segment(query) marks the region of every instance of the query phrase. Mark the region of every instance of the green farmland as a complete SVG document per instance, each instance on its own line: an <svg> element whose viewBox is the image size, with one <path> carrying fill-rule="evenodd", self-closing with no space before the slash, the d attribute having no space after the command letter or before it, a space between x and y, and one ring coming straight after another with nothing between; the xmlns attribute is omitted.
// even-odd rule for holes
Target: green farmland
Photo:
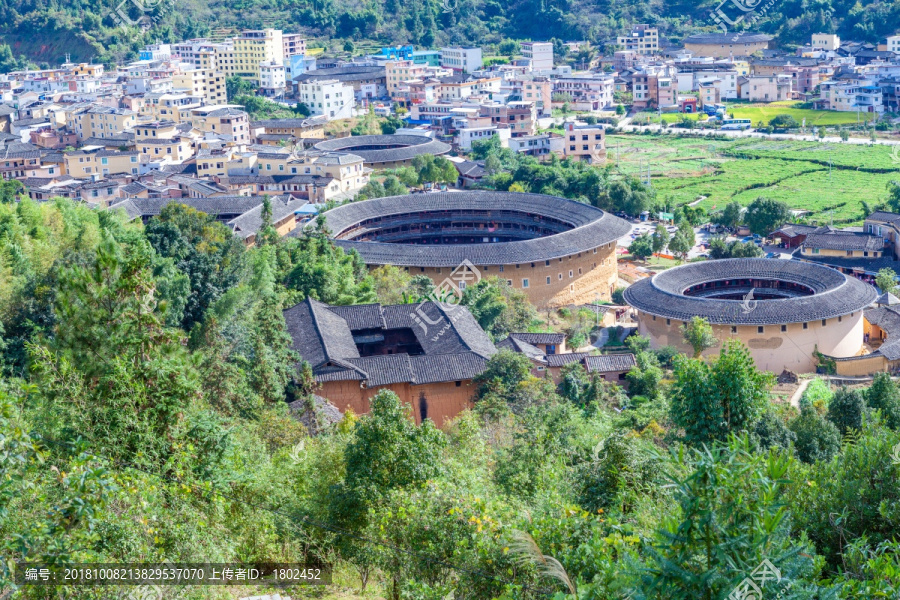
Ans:
<svg viewBox="0 0 900 600"><path fill-rule="evenodd" d="M775 116L785 114L793 116L800 124L806 118L806 126L829 126L857 124L857 112L843 112L794 108L799 102L790 102L779 102L764 104L727 104L727 110L734 118L751 119L754 127L761 121L766 124ZM858 122L864 122L873 118L875 114L860 113Z"/></svg>
<svg viewBox="0 0 900 600"><path fill-rule="evenodd" d="M808 210L819 223L852 224L861 221L863 212L861 201L876 205L886 198L888 181L900 180L900 163L896 162L890 147L834 144L798 141L732 140L714 140L666 135L649 136L614 135L607 138L608 160L616 172L638 177L642 172L645 178L649 164L652 185L659 199L666 199L671 207L691 203L714 211L734 200L746 205L761 195L782 200L795 209Z"/></svg>

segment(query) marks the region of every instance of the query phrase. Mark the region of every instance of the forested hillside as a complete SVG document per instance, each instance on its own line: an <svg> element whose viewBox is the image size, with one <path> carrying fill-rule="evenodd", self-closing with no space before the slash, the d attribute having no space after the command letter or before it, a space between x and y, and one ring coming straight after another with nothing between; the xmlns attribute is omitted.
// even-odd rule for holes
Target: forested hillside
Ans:
<svg viewBox="0 0 900 600"><path fill-rule="evenodd" d="M39 204L27 200L0 203L0 551L0 597L26 600L135 598L215 600L256 595L251 588L165 586L155 594L137 588L37 587L14 590L11 568L17 560L47 564L148 562L248 564L298 562L333 567L337 584L326 591L278 590L296 599L485 600L725 600L768 562L779 573L760 583L762 599L841 600L895 597L900 583L900 387L883 373L867 389L833 389L821 379L810 383L796 407L772 400L773 374L757 371L745 346L723 341L718 360L688 358L637 335L626 340L638 363L627 375L628 392L574 362L563 369L560 385L533 375L531 360L510 350L497 353L471 387L475 405L440 431L429 421L417 427L392 391L378 392L367 415L346 414L338 424L320 418L309 364L297 364L281 309L309 296L331 304L417 301L428 279L386 266L369 273L356 254L346 255L324 235L327 219L299 237L282 238L267 224L249 250L215 219L181 205L170 205L145 225L62 199ZM494 339L545 324L520 293L494 277L467 289L462 301ZM592 311L556 311L575 346L596 321ZM685 335L696 348L711 347L709 325L698 318ZM289 413L286 399L305 412L312 432Z"/></svg>
<svg viewBox="0 0 900 600"><path fill-rule="evenodd" d="M686 33L713 28L708 14L719 2L701 2L646 0L515 0L503 3L497 0L219 0L146 0L135 4L150 8L155 24L147 32L117 26L110 14L118 2L79 0L0 0L0 39L11 46L14 59L0 51L0 70L17 62L20 56L35 63L57 64L68 51L74 59L107 61L136 58L140 45L151 40L172 41L203 35L218 27L253 28L268 26L308 33L311 37L368 40L378 43L410 42L421 45L476 42L481 45L497 44L502 38L586 40L607 46L632 22L650 22L660 27L664 37L676 42ZM753 27L775 35L782 44L804 43L812 32L837 32L844 38L876 42L895 32L900 19L900 0L885 2L869 0L785 0L774 3Z"/></svg>

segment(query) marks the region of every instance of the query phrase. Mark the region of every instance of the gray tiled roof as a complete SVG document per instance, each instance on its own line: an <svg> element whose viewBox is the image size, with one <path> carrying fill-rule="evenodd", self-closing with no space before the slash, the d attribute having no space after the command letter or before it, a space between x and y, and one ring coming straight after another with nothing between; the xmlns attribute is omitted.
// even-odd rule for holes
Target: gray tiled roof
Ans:
<svg viewBox="0 0 900 600"><path fill-rule="evenodd" d="M553 344L558 345L563 343L565 339L565 335L561 333L522 333L515 332L508 334L512 337L530 344Z"/></svg>
<svg viewBox="0 0 900 600"><path fill-rule="evenodd" d="M364 380L370 386L389 385L393 383L406 382L417 384L470 379L482 371L486 360L496 352L496 348L465 307L428 302L418 305L381 306L377 304L350 306L328 306L310 298L284 311L287 327L293 341L292 348L311 364L318 381ZM423 351L423 355L412 356L402 353L361 357L354 341L353 331L411 329Z"/></svg>
<svg viewBox="0 0 900 600"><path fill-rule="evenodd" d="M498 349L505 349L524 354L530 359L544 363L546 362L546 355L540 348L516 338L509 336L496 344Z"/></svg>
<svg viewBox="0 0 900 600"><path fill-rule="evenodd" d="M109 210L124 209L130 218L145 218L159 215L163 207L171 203L183 204L210 215L240 215L262 204L262 196L221 196L217 197L193 198L132 198L124 200L110 206Z"/></svg>
<svg viewBox="0 0 900 600"><path fill-rule="evenodd" d="M435 155L446 154L452 148L447 144L421 135L410 135L397 134L393 135L375 135L353 136L328 140L314 144L316 150L346 152L361 157L365 163L370 164L408 160L420 155L430 154ZM376 150L356 150L357 146L377 146L380 145L400 145L404 147Z"/></svg>
<svg viewBox="0 0 900 600"><path fill-rule="evenodd" d="M293 78L293 80L302 83L311 81L335 79L342 82L361 81L372 79L385 78L386 72L384 66L348 66L323 69L318 69L301 74Z"/></svg>
<svg viewBox="0 0 900 600"><path fill-rule="evenodd" d="M871 274L876 274L881 268L891 268L898 271L898 263L887 253L881 257L877 258L859 257L855 258L849 257L806 254L801 254L799 247L792 256L793 259L798 261L819 264L838 269L850 269Z"/></svg>
<svg viewBox="0 0 900 600"><path fill-rule="evenodd" d="M576 362L581 362L592 355L588 352L572 352L574 353L555 354L547 355L546 357L547 363L549 367L559 367Z"/></svg>
<svg viewBox="0 0 900 600"><path fill-rule="evenodd" d="M336 359L344 359L359 358L359 353L346 323L340 316L329 310L327 305L307 297L307 300L283 311L287 327L293 339L292 349L299 353L314 369Z"/></svg>
<svg viewBox="0 0 900 600"><path fill-rule="evenodd" d="M702 33L689 36L683 39L684 44L694 43L695 44L722 44L727 45L747 43L767 42L773 39L771 36L765 34L750 32L740 32L738 33Z"/></svg>
<svg viewBox="0 0 900 600"><path fill-rule="evenodd" d="M589 356L584 359L588 373L599 372L629 371L636 365L635 356L630 354L611 354L595 356Z"/></svg>
<svg viewBox="0 0 900 600"><path fill-rule="evenodd" d="M461 210L513 210L525 213L543 215L568 222L573 228L563 232L539 238L509 242L449 245L424 245L372 242L336 239L335 243L347 250L356 250L367 264L432 267L457 267L466 259L476 265L501 265L542 261L585 252L616 240L629 232L631 227L621 219L589 205L557 197L535 194L479 191L420 194L382 198L347 204L325 212L327 224L336 237L362 221L380 216L436 211Z"/></svg>
<svg viewBox="0 0 900 600"><path fill-rule="evenodd" d="M883 249L884 243L882 238L870 235L845 232L835 232L831 233L808 233L802 247L820 249L843 250L852 250L875 251Z"/></svg>
<svg viewBox="0 0 900 600"><path fill-rule="evenodd" d="M262 211L263 205L262 203L226 223L232 228L236 236L245 239L257 233L263 227ZM308 203L305 199L295 198L289 195L270 197L270 201L272 212L272 222L276 223L293 213Z"/></svg>
<svg viewBox="0 0 900 600"><path fill-rule="evenodd" d="M827 267L793 260L753 259L748 258L705 261L679 266L642 280L626 288L624 295L627 303L641 311L661 317L686 321L695 316L703 317L712 323L739 325L780 324L831 318L848 314L865 308L873 302L877 294L872 286ZM748 311L744 301L683 296L683 290L701 283L736 278L750 278L794 282L811 288L815 294L799 297L758 301Z"/></svg>

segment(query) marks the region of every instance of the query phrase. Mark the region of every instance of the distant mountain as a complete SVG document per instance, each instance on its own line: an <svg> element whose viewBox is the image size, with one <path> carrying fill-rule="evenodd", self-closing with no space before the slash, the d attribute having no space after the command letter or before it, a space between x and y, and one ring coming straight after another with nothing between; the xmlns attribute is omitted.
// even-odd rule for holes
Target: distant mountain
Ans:
<svg viewBox="0 0 900 600"><path fill-rule="evenodd" d="M346 38L377 43L411 43L422 46L457 43L494 44L504 38L531 39L589 40L603 47L614 44L616 35L627 30L631 23L652 23L660 28L663 39L676 44L685 34L714 29L711 12L720 2L676 0L442 0L157 0L126 0L97 6L96 0L53 0L49 4L42 0L0 0L0 42L11 45L13 55L38 63L59 64L69 52L73 60L109 62L134 59L140 47L151 40L169 42L206 35L220 28L251 28L274 27L289 31L301 31L319 39ZM876 43L893 34L900 23L900 2L837 0L740 0L747 6L757 1L755 10L747 12L743 24L775 36L778 43L786 45L807 43L812 32L834 32L844 38ZM117 24L129 21L149 26L148 30ZM0 51L0 69L5 63Z"/></svg>

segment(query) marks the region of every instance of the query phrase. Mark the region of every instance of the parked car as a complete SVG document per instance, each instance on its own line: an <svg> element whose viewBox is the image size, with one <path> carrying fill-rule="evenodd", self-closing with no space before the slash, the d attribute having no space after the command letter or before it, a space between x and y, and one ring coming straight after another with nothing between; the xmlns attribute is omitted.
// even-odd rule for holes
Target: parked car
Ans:
<svg viewBox="0 0 900 600"><path fill-rule="evenodd" d="M776 259L780 258L780 254L775 252L770 252L765 255L765 258Z"/></svg>

